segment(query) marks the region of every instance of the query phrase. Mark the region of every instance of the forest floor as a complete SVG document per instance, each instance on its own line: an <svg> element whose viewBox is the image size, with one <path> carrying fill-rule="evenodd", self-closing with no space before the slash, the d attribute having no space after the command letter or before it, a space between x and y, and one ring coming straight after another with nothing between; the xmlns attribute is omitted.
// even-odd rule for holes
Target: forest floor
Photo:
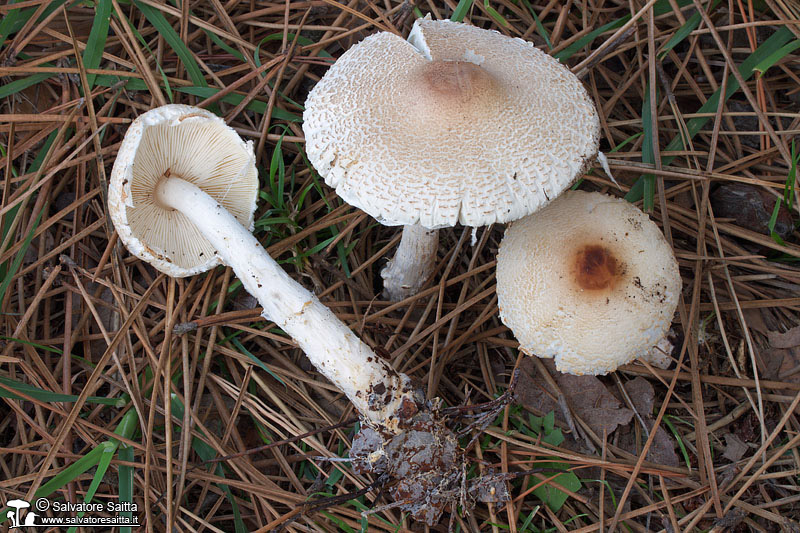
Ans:
<svg viewBox="0 0 800 533"><path fill-rule="evenodd" d="M350 402L319 374L285 334L260 316L260 309L226 267L186 279L170 279L126 252L106 215L107 181L122 138L131 121L148 109L171 102L198 105L218 114L254 145L262 184L254 234L292 277L311 290L368 344L426 391L452 406L490 401L505 392L515 367L520 369L515 398L479 436L468 475L510 472L510 502L478 505L468 514L451 508L458 531L800 531L800 288L796 137L800 127L800 6L796 0L586 2L334 0L163 2L156 0L24 0L0 7L0 174L2 181L0 264L0 505L12 499L132 503L146 531L426 531L426 526L393 508L362 514L391 502L370 477L356 474L346 460L358 423ZM457 19L532 42L567 65L585 84L601 115L601 142L616 183L595 163L577 186L629 198L661 226L678 260L684 287L671 332L675 348L667 370L634 361L609 376L565 377L547 361L525 356L498 316L494 271L503 224L478 229L475 245L469 228L442 229L436 273L417 296L395 304L382 299L380 269L401 235L340 200L306 161L301 103L336 58L372 32L388 31L407 36L416 16ZM447 531L448 515L431 531Z"/></svg>

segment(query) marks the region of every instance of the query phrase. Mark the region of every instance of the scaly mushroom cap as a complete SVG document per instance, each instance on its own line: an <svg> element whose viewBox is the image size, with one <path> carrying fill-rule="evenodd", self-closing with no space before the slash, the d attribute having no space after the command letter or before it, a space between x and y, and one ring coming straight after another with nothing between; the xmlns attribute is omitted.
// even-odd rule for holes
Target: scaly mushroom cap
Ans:
<svg viewBox="0 0 800 533"><path fill-rule="evenodd" d="M501 320L513 331L524 353L549 358L554 357L557 369L570 374L604 374L643 355L663 338L671 323L681 290L681 281L677 262L668 243L655 223L639 209L624 200L599 193L575 191L566 193L543 209L514 223L507 229L499 249L497 260L497 291Z"/></svg>
<svg viewBox="0 0 800 533"><path fill-rule="evenodd" d="M185 216L172 209L162 207L155 201L153 193L158 182L165 176L177 176L196 185L218 201L246 227L252 229L258 190L258 179L252 143L246 143L220 118L208 111L192 106L172 104L153 109L139 116L130 126L121 145L111 173L108 196L109 210L115 229L131 253L150 263L159 270L173 277L190 276L207 270L221 263L214 249Z"/></svg>
<svg viewBox="0 0 800 533"><path fill-rule="evenodd" d="M564 66L528 42L456 22L417 19L407 41L387 31L370 36L343 54L316 86L307 98L303 124L309 161L342 198L387 225L421 225L429 229L459 224L474 226L515 220L538 209L566 189L595 158L598 148L600 118L582 83Z"/></svg>

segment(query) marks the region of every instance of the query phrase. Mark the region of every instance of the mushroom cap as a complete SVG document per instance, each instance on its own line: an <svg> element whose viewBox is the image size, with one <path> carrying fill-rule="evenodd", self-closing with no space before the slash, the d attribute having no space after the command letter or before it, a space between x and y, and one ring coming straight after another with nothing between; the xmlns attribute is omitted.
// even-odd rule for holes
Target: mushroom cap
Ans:
<svg viewBox="0 0 800 533"><path fill-rule="evenodd" d="M30 503L24 500L18 499L13 499L6 502L6 506L18 508L28 508L32 505Z"/></svg>
<svg viewBox="0 0 800 533"><path fill-rule="evenodd" d="M599 140L599 118L594 105L580 81L560 62L521 39L447 20L417 19L407 41L389 32L373 34L344 53L312 90L306 102L303 126L309 160L325 180L347 202L363 210L386 225L421 225L427 228L451 227L458 223L474 226L515 220L538 209L565 190L595 159Z"/></svg>
<svg viewBox="0 0 800 533"><path fill-rule="evenodd" d="M109 212L116 231L131 253L172 277L184 277L203 272L221 263L213 247L184 215L170 208L164 208L154 200L153 191L164 175L177 176L196 185L218 201L246 227L252 230L258 191L258 179L252 142L245 142L223 120L207 110L187 105L171 104L150 110L139 116L128 129L121 145L111 173L108 196Z"/></svg>
<svg viewBox="0 0 800 533"><path fill-rule="evenodd" d="M524 353L547 358L554 357L557 369L570 374L604 374L646 353L662 339L671 324L682 286L678 265L670 247L657 225L635 206L621 199L598 193L572 191L566 193L538 212L513 223L507 230L500 246L497 259L497 292L501 319L514 333Z"/></svg>

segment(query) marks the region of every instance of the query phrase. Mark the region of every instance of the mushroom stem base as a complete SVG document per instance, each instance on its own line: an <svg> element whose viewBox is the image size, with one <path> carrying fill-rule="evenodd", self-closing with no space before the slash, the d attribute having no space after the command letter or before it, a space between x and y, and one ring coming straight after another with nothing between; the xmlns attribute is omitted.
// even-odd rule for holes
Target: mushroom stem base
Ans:
<svg viewBox="0 0 800 533"><path fill-rule="evenodd" d="M438 245L438 229L427 229L418 225L404 225L400 243L393 259L388 261L381 273L384 283L384 287L387 297L392 301L400 301L416 294L432 274L435 269Z"/></svg>
<svg viewBox="0 0 800 533"><path fill-rule="evenodd" d="M396 430L398 423L416 413L416 399L408 376L397 372L385 361L379 357L311 293L294 280L274 261L250 232L245 228L219 203L195 185L176 177L168 177L160 181L155 191L157 201L180 212L197 226L225 263L232 268L248 292L257 298L264 309L263 316L272 321L292 337L319 371L345 393L364 418L385 429Z"/></svg>

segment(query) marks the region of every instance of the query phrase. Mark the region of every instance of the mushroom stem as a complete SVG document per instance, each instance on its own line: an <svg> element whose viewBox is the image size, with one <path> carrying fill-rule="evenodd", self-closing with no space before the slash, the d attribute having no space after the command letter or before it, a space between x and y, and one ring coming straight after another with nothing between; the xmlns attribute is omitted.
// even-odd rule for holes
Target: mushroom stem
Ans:
<svg viewBox="0 0 800 533"><path fill-rule="evenodd" d="M400 301L416 294L434 271L438 246L438 230L425 228L419 225L404 225L400 243L393 259L388 261L381 273L384 283L385 292L391 301Z"/></svg>
<svg viewBox="0 0 800 533"><path fill-rule="evenodd" d="M162 207L176 209L194 223L227 265L232 268L248 292L257 298L264 310L262 316L274 322L293 338L317 369L346 395L363 417L373 423L389 429L396 427L398 417L411 406L404 401L414 401L410 380L405 374L399 373L377 355L311 293L294 280L277 264L249 231L244 227L217 201L193 184L174 176L162 178L155 190L155 199Z"/></svg>

